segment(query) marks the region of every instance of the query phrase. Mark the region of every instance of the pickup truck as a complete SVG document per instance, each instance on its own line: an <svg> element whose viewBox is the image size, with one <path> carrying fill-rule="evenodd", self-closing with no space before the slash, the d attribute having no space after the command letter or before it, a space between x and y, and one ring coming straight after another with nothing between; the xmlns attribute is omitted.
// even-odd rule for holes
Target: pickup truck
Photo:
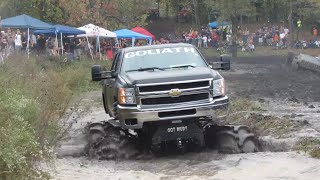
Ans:
<svg viewBox="0 0 320 180"><path fill-rule="evenodd" d="M228 108L229 101L226 91L226 87L224 79L217 70L230 70L230 56L221 56L220 61L209 64L197 48L190 44L178 43L176 44L167 44L124 48L117 52L113 60L112 66L110 71L103 71L101 65L94 65L92 68L92 81L101 81L103 106L110 119L106 121L107 125L94 125L90 127L92 132L98 132L103 135L100 139L106 138L107 132L99 132L104 131L111 127L118 129L128 136L133 136L156 151L160 151L166 148L169 143L173 144L180 149L186 149L191 144L195 144L200 147L210 144L217 144L216 137L223 134L219 129L228 134L228 131L236 132L240 129L248 129L241 127L229 127L221 126Z"/></svg>

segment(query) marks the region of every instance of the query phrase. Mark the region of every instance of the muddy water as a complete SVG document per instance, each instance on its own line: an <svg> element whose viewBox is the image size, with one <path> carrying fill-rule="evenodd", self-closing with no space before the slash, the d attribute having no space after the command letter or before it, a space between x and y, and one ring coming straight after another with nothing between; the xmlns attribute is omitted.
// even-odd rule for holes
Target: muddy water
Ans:
<svg viewBox="0 0 320 180"><path fill-rule="evenodd" d="M281 179L314 180L319 178L320 174L320 160L311 159L301 155L293 153L262 153L235 155L222 156L212 152L210 153L190 154L179 157L175 157L145 161L123 161L119 162L111 161L89 161L83 158L67 158L56 160L56 171L52 173L56 179L66 180L81 179L85 180L130 179L187 179L198 180L202 179L229 180L235 179L244 180Z"/></svg>
<svg viewBox="0 0 320 180"><path fill-rule="evenodd" d="M311 158L304 154L299 154L295 152L264 152L249 154L224 155L213 151L209 151L198 153L190 153L179 156L172 156L160 158L155 158L147 160L135 160L107 161L89 160L81 155L86 142L84 137L83 130L87 123L101 121L108 118L105 114L101 106L100 91L96 92L90 92L77 102L77 106L72 109L68 118L66 125L71 125L65 140L61 142L61 146L56 148L58 158L53 167L47 168L55 179L60 180L71 180L75 179L86 180L98 180L119 179L128 180L144 179L148 180L167 179L181 179L200 180L204 179L227 180L256 180L283 179L312 180L319 179L320 175L320 160ZM245 97L255 100L263 100L263 108L267 110L265 113L275 115L281 117L289 117L293 120L301 122L307 121L307 125L301 126L298 131L290 132L282 139L273 136L263 137L266 141L275 142L275 140L283 141L288 148L282 148L276 145L279 150L289 149L297 139L307 137L320 137L320 95L319 88L320 76L308 72L304 73L304 77L294 72L287 71L288 74L281 76L285 72L281 67L281 59L279 60L272 60L271 64L263 63L257 63L253 60L239 61L234 66L234 70L223 74L228 82L228 86L231 97Z"/></svg>

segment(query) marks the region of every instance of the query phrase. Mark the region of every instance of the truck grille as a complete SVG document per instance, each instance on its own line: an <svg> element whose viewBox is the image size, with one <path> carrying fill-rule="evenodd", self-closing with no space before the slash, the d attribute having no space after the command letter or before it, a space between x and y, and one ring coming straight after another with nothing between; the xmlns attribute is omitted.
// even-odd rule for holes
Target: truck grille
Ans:
<svg viewBox="0 0 320 180"><path fill-rule="evenodd" d="M172 89L187 89L194 88L205 87L210 86L210 82L207 80L208 81L191 82L187 83L169 84L161 85L147 86L143 86L139 87L139 91L142 92L146 92L163 91L170 91Z"/></svg>
<svg viewBox="0 0 320 180"><path fill-rule="evenodd" d="M157 105L164 104L181 103L194 101L207 100L209 99L209 93L201 93L199 94L184 95L177 97L163 97L151 98L141 99L141 104L144 105Z"/></svg>

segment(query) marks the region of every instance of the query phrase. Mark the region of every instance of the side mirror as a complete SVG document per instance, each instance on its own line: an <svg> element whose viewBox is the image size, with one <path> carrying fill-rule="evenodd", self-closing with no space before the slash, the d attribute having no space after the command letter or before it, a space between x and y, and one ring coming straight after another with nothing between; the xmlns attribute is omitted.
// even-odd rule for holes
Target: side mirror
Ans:
<svg viewBox="0 0 320 180"><path fill-rule="evenodd" d="M220 61L218 62L214 62L210 64L210 68L211 68L215 70L230 70L231 68L231 56L227 55L221 55L220 57Z"/></svg>
<svg viewBox="0 0 320 180"><path fill-rule="evenodd" d="M101 71L101 66L99 65L93 65L91 71L92 77L92 81L102 81L100 80L111 78L111 72L109 71Z"/></svg>
<svg viewBox="0 0 320 180"><path fill-rule="evenodd" d="M222 63L221 65L221 69L224 70L230 70L231 68L231 56L227 55L221 55L220 58L220 62Z"/></svg>

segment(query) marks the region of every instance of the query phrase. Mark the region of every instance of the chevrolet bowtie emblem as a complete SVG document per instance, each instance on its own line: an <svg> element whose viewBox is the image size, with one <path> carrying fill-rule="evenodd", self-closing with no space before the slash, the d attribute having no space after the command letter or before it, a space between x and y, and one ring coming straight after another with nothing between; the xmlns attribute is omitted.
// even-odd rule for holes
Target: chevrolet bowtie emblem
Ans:
<svg viewBox="0 0 320 180"><path fill-rule="evenodd" d="M182 91L178 89L171 89L169 93L169 96L174 97L179 97L182 93Z"/></svg>

